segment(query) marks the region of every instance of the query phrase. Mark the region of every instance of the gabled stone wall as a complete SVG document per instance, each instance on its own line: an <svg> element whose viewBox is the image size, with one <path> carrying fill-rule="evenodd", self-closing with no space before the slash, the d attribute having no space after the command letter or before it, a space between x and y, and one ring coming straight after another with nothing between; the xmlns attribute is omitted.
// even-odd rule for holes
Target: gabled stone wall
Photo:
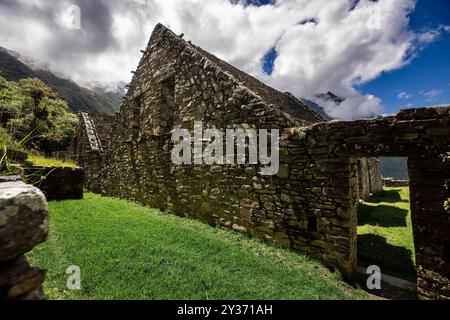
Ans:
<svg viewBox="0 0 450 320"><path fill-rule="evenodd" d="M171 133L173 129L182 128L192 129L194 121L202 121L209 127L223 128L227 127L258 128L285 128L306 122L293 117L268 104L255 93L251 91L229 73L224 71L189 44L162 26L158 26L153 33L149 45L136 72L129 91L114 124L109 146L106 150L103 181L105 193L130 198L155 206L170 207L183 200L174 199L174 195L179 194L176 190L176 177L171 166Z"/></svg>
<svg viewBox="0 0 450 320"><path fill-rule="evenodd" d="M107 115L95 113L89 113L88 115L91 120L92 123L99 141L100 146L103 151L104 147L108 144L110 133L111 135L112 125L114 120L114 116Z"/></svg>
<svg viewBox="0 0 450 320"><path fill-rule="evenodd" d="M103 190L105 194L135 200L155 207L171 210L180 215L193 217L212 224L220 225L253 235L295 250L306 252L333 265L339 266L347 275L351 275L356 266L356 215L349 215L356 209L357 188L356 159L338 157L332 158L320 154L321 150L312 150L302 142L301 135L289 132L288 128L309 123L281 111L247 88L233 75L224 71L194 47L174 35L167 29L160 27L155 30L120 111L115 120L103 168ZM171 131L176 128L192 129L194 121L201 121L209 128L258 128L287 130L281 142L281 167L277 176L259 176L259 166L228 165L200 166L175 166L171 160Z"/></svg>
<svg viewBox="0 0 450 320"><path fill-rule="evenodd" d="M84 186L91 191L99 193L101 192L101 183L102 159L104 147L108 142L114 117L105 115L96 114L80 113L80 121L74 138L72 142L71 150L78 165L84 169Z"/></svg>

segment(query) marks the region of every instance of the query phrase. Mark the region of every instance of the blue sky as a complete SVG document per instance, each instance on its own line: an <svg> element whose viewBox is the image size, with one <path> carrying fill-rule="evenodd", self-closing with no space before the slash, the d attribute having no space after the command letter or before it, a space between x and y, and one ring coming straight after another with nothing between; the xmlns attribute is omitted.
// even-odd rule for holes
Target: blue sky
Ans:
<svg viewBox="0 0 450 320"><path fill-rule="evenodd" d="M386 113L393 113L400 109L416 106L428 106L435 105L450 104L450 33L443 33L440 38L419 52L417 57L412 60L410 64L398 70L382 74L379 78L358 87L363 93L375 95L382 99L382 103L385 109ZM410 23L410 27L414 30L420 31L425 28L435 28L441 25L450 25L450 0L435 0L431 1L419 0L414 11L411 16Z"/></svg>

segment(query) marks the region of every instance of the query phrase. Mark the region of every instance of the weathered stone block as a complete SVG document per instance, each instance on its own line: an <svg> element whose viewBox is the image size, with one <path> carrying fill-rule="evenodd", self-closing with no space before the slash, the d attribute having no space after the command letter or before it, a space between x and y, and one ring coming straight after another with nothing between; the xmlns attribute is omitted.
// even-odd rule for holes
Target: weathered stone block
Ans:
<svg viewBox="0 0 450 320"><path fill-rule="evenodd" d="M289 177L289 165L280 165L279 170L277 175L279 178L288 179Z"/></svg>
<svg viewBox="0 0 450 320"><path fill-rule="evenodd" d="M260 206L259 202L244 198L240 200L240 206L244 207L245 208L260 208Z"/></svg>
<svg viewBox="0 0 450 320"><path fill-rule="evenodd" d="M0 262L12 259L30 250L36 245L46 240L48 232L48 206L44 195L39 189L21 182L9 182L5 183L0 183Z"/></svg>

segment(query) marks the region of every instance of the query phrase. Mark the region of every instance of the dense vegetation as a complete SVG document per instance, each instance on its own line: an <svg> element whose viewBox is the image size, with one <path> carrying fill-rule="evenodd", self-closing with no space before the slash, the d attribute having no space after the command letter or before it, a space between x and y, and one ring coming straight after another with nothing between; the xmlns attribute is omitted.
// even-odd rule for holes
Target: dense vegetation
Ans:
<svg viewBox="0 0 450 320"><path fill-rule="evenodd" d="M56 202L50 202L49 207L50 234L47 242L35 248L29 255L31 262L48 270L44 290L49 299L366 299L370 296L363 291L352 287L341 280L339 273L330 271L321 264L305 256L275 247L230 231L212 227L189 219L181 218L130 202L87 193L84 200ZM68 276L65 271L71 264L81 268L81 290L71 292L66 286Z"/></svg>
<svg viewBox="0 0 450 320"><path fill-rule="evenodd" d="M358 258L360 266L378 265L383 273L416 282L415 257L409 197L409 188L405 188L386 188L383 192L360 204L358 216Z"/></svg>
<svg viewBox="0 0 450 320"><path fill-rule="evenodd" d="M2 145L14 144L14 142L21 141L21 147L42 152L48 154L55 151L66 150L69 145L78 122L77 116L69 111L67 103L63 100L50 88L38 79L32 78L23 79L16 82L11 82L0 76L0 125L2 128L0 132L0 141Z"/></svg>

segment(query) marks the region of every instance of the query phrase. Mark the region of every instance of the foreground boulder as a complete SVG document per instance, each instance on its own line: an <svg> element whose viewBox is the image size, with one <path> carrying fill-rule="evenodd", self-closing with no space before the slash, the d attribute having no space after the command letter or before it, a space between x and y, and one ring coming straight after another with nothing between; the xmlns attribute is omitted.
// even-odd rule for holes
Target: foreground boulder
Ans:
<svg viewBox="0 0 450 320"><path fill-rule="evenodd" d="M0 182L0 300L31 299L44 299L41 286L45 279L45 271L38 268L34 268L29 265L24 254L46 240L48 235L48 205L44 195L40 190L15 179L0 179L0 181L9 181L7 182Z"/></svg>

